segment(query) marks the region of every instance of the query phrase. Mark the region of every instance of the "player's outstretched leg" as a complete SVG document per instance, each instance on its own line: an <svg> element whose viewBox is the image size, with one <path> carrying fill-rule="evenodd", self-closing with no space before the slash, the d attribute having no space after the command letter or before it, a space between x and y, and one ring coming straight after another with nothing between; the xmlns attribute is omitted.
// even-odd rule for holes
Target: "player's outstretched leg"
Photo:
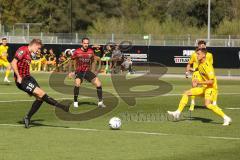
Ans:
<svg viewBox="0 0 240 160"><path fill-rule="evenodd" d="M58 102L54 99L50 97L40 88L38 86L37 82L33 79L31 79L31 85L28 84L26 88L28 94L33 95L37 98L36 99L32 105L31 109L29 111L25 117L24 117L23 121L25 125L25 128L29 128L30 121L32 116L38 111L41 106L43 102L43 101L49 104L57 107L62 109L63 110L67 112L69 111L69 106L67 105L62 104ZM25 79L22 83L22 86L23 88L26 82L26 81ZM32 86L32 88L30 87L28 86ZM32 84L34 83L35 85Z"/></svg>
<svg viewBox="0 0 240 160"><path fill-rule="evenodd" d="M173 116L174 120L180 119L179 118L181 113L188 102L188 95L189 97L188 93L189 95L188 91L184 93L181 100L180 101L178 108L176 111L168 111L168 114L172 116Z"/></svg>
<svg viewBox="0 0 240 160"><path fill-rule="evenodd" d="M230 123L232 122L232 119L223 112L221 108L220 108L216 105L211 104L211 102L207 100L205 100L205 104L207 108L211 110L216 114L223 118L224 121L223 126L227 126L231 124Z"/></svg>
<svg viewBox="0 0 240 160"><path fill-rule="evenodd" d="M99 81L98 77L97 77L92 80L92 84L96 87L98 99L98 107L105 108L106 106L103 102L103 101L102 86L100 80Z"/></svg>
<svg viewBox="0 0 240 160"><path fill-rule="evenodd" d="M67 105L62 104L58 102L54 99L46 94L43 90L38 87L36 87L33 92L34 95L38 98L39 98L45 102L56 107L60 108L66 112L69 112L69 106Z"/></svg>

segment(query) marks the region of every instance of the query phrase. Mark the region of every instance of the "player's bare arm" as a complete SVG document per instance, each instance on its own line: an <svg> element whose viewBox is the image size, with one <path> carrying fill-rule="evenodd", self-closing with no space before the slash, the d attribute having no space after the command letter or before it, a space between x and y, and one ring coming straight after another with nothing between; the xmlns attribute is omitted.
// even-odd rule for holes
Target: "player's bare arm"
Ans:
<svg viewBox="0 0 240 160"><path fill-rule="evenodd" d="M15 57L11 63L11 67L12 65L13 70L17 77L17 82L20 83L22 82L22 78L19 73L18 70L17 63L18 61Z"/></svg>

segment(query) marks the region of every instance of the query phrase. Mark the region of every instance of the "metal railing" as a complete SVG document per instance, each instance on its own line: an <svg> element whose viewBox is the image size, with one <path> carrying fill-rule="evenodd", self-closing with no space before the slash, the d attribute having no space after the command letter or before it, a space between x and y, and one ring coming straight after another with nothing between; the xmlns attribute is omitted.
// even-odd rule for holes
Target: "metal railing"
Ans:
<svg viewBox="0 0 240 160"><path fill-rule="evenodd" d="M10 44L11 43L27 43L34 38L38 38L42 39L43 43L48 44L80 44L82 37L86 37L90 38L92 44L105 44L109 42L119 43L123 41L130 41L134 45L145 45L168 46L195 46L198 40L202 39L207 41L207 38L196 35L183 35L169 36L165 35L137 34L97 34L75 33L46 33L40 32L40 33L16 34L7 32L3 34L0 33L0 37L7 37ZM223 47L240 47L240 35L212 35L210 41L208 41L208 46Z"/></svg>

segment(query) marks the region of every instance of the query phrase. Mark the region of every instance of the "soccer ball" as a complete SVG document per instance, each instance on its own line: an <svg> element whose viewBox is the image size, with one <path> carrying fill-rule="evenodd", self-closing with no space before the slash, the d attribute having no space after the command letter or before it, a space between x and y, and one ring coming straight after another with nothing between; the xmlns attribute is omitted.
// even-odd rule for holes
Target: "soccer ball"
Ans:
<svg viewBox="0 0 240 160"><path fill-rule="evenodd" d="M117 117L114 117L110 119L109 124L110 129L120 129L121 125L121 119Z"/></svg>

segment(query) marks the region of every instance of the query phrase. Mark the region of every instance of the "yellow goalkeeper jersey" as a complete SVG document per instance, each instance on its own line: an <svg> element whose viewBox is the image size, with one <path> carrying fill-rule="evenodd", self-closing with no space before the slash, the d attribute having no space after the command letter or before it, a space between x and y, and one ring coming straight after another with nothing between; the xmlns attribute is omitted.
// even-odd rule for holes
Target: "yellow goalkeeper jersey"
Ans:
<svg viewBox="0 0 240 160"><path fill-rule="evenodd" d="M192 65L193 65L193 69L196 69L198 67L198 63L197 54L195 51L191 56L189 62L188 63ZM209 64L213 65L213 58L212 53L208 52L207 52L206 56L206 60Z"/></svg>
<svg viewBox="0 0 240 160"><path fill-rule="evenodd" d="M212 64L209 64L209 63L206 59L205 62L199 64L198 69L201 76L203 80L203 81L212 80L214 81L213 85L208 85L205 87L209 88L212 88L217 89L217 80L216 78L214 69Z"/></svg>
<svg viewBox="0 0 240 160"><path fill-rule="evenodd" d="M8 46L0 45L0 60L2 60L7 61L8 53L7 54L8 48Z"/></svg>

